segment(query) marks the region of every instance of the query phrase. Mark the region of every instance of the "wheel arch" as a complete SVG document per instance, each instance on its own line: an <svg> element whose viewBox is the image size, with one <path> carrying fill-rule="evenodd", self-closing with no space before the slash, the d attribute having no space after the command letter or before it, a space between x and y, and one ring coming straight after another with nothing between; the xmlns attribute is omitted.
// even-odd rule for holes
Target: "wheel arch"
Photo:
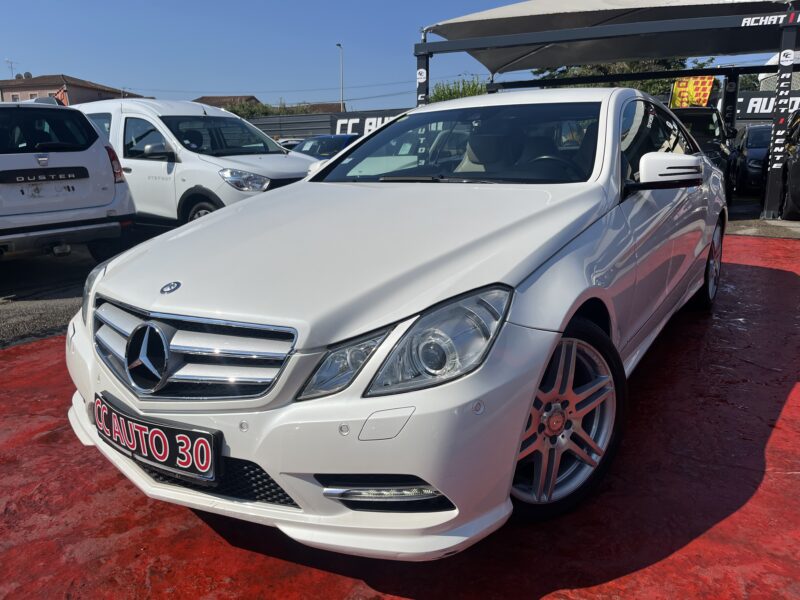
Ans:
<svg viewBox="0 0 800 600"><path fill-rule="evenodd" d="M203 201L207 201L212 203L219 209L224 207L225 205L217 195L209 189L199 185L196 185L186 190L180 198L178 205L178 219L181 223L185 223L187 219L188 213L191 208L196 202Z"/></svg>
<svg viewBox="0 0 800 600"><path fill-rule="evenodd" d="M633 307L633 292L636 280L636 257L633 249L632 236L623 213L618 206L573 240L517 286L509 317L512 323L532 328L563 332L571 320L577 315L592 321L605 331L616 348L620 349L627 340L631 324L629 315Z"/></svg>

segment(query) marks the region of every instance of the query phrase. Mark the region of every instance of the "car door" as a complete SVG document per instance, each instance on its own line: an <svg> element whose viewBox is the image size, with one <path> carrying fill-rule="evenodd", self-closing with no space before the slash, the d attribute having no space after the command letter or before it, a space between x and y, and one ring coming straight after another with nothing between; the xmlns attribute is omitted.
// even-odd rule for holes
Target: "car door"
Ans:
<svg viewBox="0 0 800 600"><path fill-rule="evenodd" d="M148 117L127 115L122 113L122 166L139 216L175 219L177 215L175 195L175 161L162 154L150 156L145 153L146 146L167 145L167 137Z"/></svg>
<svg viewBox="0 0 800 600"><path fill-rule="evenodd" d="M633 335L638 334L662 305L666 297L673 255L673 241L669 234L669 223L676 199L676 190L640 190L624 193L621 206L633 235L636 260L636 280L631 313L628 318L627 329ZM663 151L664 131L663 119L658 119L654 104L642 100L633 100L622 108L620 139L621 148L622 176L624 181L638 181L640 158L650 152Z"/></svg>
<svg viewBox="0 0 800 600"><path fill-rule="evenodd" d="M680 300L688 284L687 275L705 249L705 230L708 213L709 182L716 186L723 187L725 182L719 172L707 161L703 161L703 184L663 191L673 194L671 211L665 223L665 236L672 240L672 253L667 284L667 296L666 301L669 308ZM654 133L659 136L660 151L677 154L694 155L702 155L700 148L687 134L675 118L665 110L656 105Z"/></svg>

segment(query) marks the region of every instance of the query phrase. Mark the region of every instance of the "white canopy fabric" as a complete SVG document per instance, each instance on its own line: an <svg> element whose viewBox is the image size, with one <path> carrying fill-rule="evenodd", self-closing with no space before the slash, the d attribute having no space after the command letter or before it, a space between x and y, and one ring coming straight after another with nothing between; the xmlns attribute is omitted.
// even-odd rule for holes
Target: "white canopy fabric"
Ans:
<svg viewBox="0 0 800 600"><path fill-rule="evenodd" d="M761 15L786 12L785 2L778 0L571 0L530 0L452 19L431 26L425 29L449 41L515 34L554 31L608 25L736 15ZM537 68L600 63L669 57L684 57L747 54L776 51L780 45L780 30L775 26L737 27L699 31L678 31L595 40L471 50L466 50L492 73L499 73Z"/></svg>

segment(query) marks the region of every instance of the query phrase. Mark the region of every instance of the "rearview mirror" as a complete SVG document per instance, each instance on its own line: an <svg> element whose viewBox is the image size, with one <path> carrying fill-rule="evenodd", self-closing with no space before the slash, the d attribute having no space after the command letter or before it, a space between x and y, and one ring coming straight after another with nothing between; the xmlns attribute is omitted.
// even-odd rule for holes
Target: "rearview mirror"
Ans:
<svg viewBox="0 0 800 600"><path fill-rule="evenodd" d="M661 152L652 152L644 155L640 160L639 181L626 183L626 189L630 192L641 190L664 189L676 189L701 185L703 180L703 173L702 158L698 156Z"/></svg>
<svg viewBox="0 0 800 600"><path fill-rule="evenodd" d="M154 143L145 145L143 152L143 157L150 159L165 159L168 161L175 162L175 153L172 147L167 143Z"/></svg>
<svg viewBox="0 0 800 600"><path fill-rule="evenodd" d="M307 173L308 176L312 175L317 172L321 169L327 164L328 160L321 160L312 163L309 165Z"/></svg>

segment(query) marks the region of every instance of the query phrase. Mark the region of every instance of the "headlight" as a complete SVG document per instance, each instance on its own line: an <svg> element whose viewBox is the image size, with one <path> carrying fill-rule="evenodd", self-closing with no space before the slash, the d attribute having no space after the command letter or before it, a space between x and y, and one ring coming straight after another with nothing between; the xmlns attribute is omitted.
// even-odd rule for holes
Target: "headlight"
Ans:
<svg viewBox="0 0 800 600"><path fill-rule="evenodd" d="M233 169L223 169L219 171L220 176L231 186L241 191L250 192L258 192L265 191L270 183L270 179L266 177L249 172Z"/></svg>
<svg viewBox="0 0 800 600"><path fill-rule="evenodd" d="M366 395L377 396L436 386L464 375L478 368L487 355L504 319L511 297L511 291L504 287L492 287L433 308L423 314L402 337L380 368Z"/></svg>
<svg viewBox="0 0 800 600"><path fill-rule="evenodd" d="M747 161L747 166L754 169L761 169L763 165L763 161L758 159L751 159Z"/></svg>
<svg viewBox="0 0 800 600"><path fill-rule="evenodd" d="M88 275L84 285L81 313L83 322L86 326L88 319L88 315L91 304L93 288L98 280L103 276L108 264L114 259L110 259L97 265Z"/></svg>
<svg viewBox="0 0 800 600"><path fill-rule="evenodd" d="M330 350L318 367L298 397L298 400L307 400L336 393L346 388L352 381L375 350L388 334L388 329L379 333L350 342Z"/></svg>

